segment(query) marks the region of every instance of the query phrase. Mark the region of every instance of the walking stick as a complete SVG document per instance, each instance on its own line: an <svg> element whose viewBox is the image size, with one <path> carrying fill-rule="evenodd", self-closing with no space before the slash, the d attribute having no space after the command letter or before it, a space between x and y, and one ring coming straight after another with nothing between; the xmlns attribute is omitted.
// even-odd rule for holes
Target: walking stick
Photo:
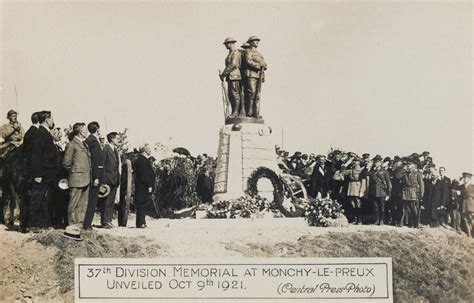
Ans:
<svg viewBox="0 0 474 303"><path fill-rule="evenodd" d="M255 117L259 116L260 107L258 103L257 105L257 100L261 90L261 86L263 79L263 77L264 67L261 67L260 70L260 75L257 84L256 91L253 104L254 105L254 109L253 114Z"/></svg>
<svg viewBox="0 0 474 303"><path fill-rule="evenodd" d="M223 97L223 104L224 114L225 120L228 116L228 104L227 95L227 91L225 87L224 81L222 79L221 82L221 86ZM220 76L221 72L219 69L219 74Z"/></svg>

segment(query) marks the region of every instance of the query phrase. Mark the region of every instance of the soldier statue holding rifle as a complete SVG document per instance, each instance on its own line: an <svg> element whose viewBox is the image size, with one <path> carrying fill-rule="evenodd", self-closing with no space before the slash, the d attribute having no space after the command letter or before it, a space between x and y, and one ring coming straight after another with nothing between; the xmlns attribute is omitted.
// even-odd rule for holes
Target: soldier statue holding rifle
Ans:
<svg viewBox="0 0 474 303"><path fill-rule="evenodd" d="M260 113L260 96L261 86L264 81L264 72L267 68L267 65L262 55L257 50L260 39L255 36L251 36L247 42L250 46L250 47L245 53L243 60L243 75L245 91L245 109L248 117L261 118Z"/></svg>
<svg viewBox="0 0 474 303"><path fill-rule="evenodd" d="M224 106L226 118L247 117L261 120L260 111L260 98L261 86L264 81L264 71L268 67L262 55L257 50L260 39L255 36L251 36L247 42L249 47L244 50L237 50L235 46L236 40L228 37L223 43L229 51L229 53L225 60L226 66L225 70L219 74L222 83L224 98ZM230 103L233 112L229 115L226 110L227 104L225 103ZM224 78L227 82L227 92L223 82Z"/></svg>
<svg viewBox="0 0 474 303"><path fill-rule="evenodd" d="M236 40L232 38L226 38L223 44L229 51L228 55L225 60L226 66L224 70L219 76L222 82L225 78L227 82L227 88L228 102L230 102L231 107L232 111L229 117L235 117L241 115L246 115L242 113L243 108L242 103L241 72L241 52L235 47ZM226 114L227 117L227 111Z"/></svg>

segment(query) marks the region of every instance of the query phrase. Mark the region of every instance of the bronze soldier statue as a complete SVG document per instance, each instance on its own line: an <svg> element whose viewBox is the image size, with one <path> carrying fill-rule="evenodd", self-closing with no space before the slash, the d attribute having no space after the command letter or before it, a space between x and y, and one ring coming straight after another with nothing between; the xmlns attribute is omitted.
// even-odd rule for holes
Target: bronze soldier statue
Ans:
<svg viewBox="0 0 474 303"><path fill-rule="evenodd" d="M223 72L219 76L222 82L225 78L228 85L227 94L228 92L228 99L231 105L232 111L229 117L235 117L240 115L244 115L243 110L241 92L241 52L235 47L236 40L232 38L226 38L224 42L225 47L229 50L229 52L225 60L225 64L226 66Z"/></svg>
<svg viewBox="0 0 474 303"><path fill-rule="evenodd" d="M261 85L264 81L264 72L267 68L267 65L262 55L256 50L260 40L257 36L251 36L247 42L250 46L250 48L244 52L243 67L243 79L245 90L245 110L248 117L261 118L260 113L260 97Z"/></svg>

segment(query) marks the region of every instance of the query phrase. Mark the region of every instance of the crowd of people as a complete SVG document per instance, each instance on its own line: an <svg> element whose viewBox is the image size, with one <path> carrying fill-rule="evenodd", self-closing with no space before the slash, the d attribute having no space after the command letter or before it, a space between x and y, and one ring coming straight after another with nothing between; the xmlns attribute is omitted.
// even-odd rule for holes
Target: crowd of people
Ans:
<svg viewBox="0 0 474 303"><path fill-rule="evenodd" d="M78 240L82 230L90 230L98 206L100 210L100 228L113 228L114 204L118 201L118 226L126 226L130 201L132 182L134 186L134 204L136 211L136 228L146 228L146 212L152 202L156 178L150 146L146 143L138 149L131 162L128 154L119 154L120 139L116 131L103 136L99 123L94 121L87 124L80 122L73 124L65 144L64 134L60 128L56 127L51 111L34 112L31 117L32 124L26 132L18 121L18 113L11 109L7 114L8 123L0 127L0 178L1 182L0 219L4 223L4 207L8 199L15 208L15 202L20 200L20 230L25 233L32 228L65 228L64 236ZM383 157L366 153L359 157L356 153L333 150L327 155L304 154L297 152L291 155L277 146L278 163L282 171L301 178L310 197L329 197L341 203L349 220L355 224L388 224L418 228L420 224L433 226L448 225L471 236L474 207L474 187L471 173L463 173L461 178L449 180L444 167L437 168L429 152L415 153L405 157ZM196 183L196 193L203 202L212 202L214 160L206 155L193 158L188 153L183 157L189 157L199 174ZM13 215L8 223L13 224Z"/></svg>
<svg viewBox="0 0 474 303"><path fill-rule="evenodd" d="M92 230L92 223L96 209L99 203L101 214L101 224L95 227L112 228L113 215L118 186L122 183L121 187L130 188L130 184L122 182L121 172L130 173L130 161L119 156L118 149L120 143L117 131L106 134L107 143L102 135L99 123L94 121L87 124L80 122L74 123L68 137L68 142L63 148L63 132L56 126L51 112L46 110L33 113L31 117L32 126L25 132L17 119L18 113L11 109L7 114L9 122L0 128L0 156L2 172L2 188L1 219L4 220L4 206L8 198L13 204L20 198L20 230L27 233L31 228L65 227L64 236L77 240L81 240L81 230ZM155 184L155 173L150 158L152 149L147 143L140 147L133 166L134 180L134 203L136 211L136 228L146 228L145 214L152 197ZM127 221L124 216L128 215L129 200L120 198L118 226L125 226ZM13 224L11 216L9 224Z"/></svg>
<svg viewBox="0 0 474 303"><path fill-rule="evenodd" d="M458 179L451 179L446 176L446 169L442 167L437 167L428 151L419 154L415 153L405 157L395 156L393 158L376 155L372 157L367 152L360 156L351 152L343 152L339 150L333 150L327 155L304 154L296 151L291 157L288 152L277 147L278 161L280 168L285 172L301 177L310 197L329 197L341 203L349 220L355 224L389 224L399 226L405 225L416 228L421 224L435 227L441 225L450 225L457 230L464 230L468 236L472 236L472 218L474 210L474 187L471 173L466 172Z"/></svg>

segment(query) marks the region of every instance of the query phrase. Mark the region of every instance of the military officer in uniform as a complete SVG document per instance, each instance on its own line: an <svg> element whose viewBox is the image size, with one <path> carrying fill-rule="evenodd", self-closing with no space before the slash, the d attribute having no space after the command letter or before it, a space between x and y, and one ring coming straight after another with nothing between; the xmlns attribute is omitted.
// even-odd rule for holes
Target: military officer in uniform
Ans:
<svg viewBox="0 0 474 303"><path fill-rule="evenodd" d="M391 194L392 186L389 175L385 168L382 165L382 158L380 155L376 155L373 159L374 167L370 170L369 175L369 200L372 201L374 218L377 225L384 225L385 209L385 203L388 201Z"/></svg>
<svg viewBox="0 0 474 303"><path fill-rule="evenodd" d="M225 78L228 85L228 98L230 102L232 110L230 117L235 117L242 113L242 109L241 86L241 68L242 56L240 51L235 47L236 40L232 38L226 38L224 42L225 47L229 50L229 52L225 60L225 64L226 66L223 72L219 76L222 82Z"/></svg>
<svg viewBox="0 0 474 303"><path fill-rule="evenodd" d="M24 130L20 123L17 121L18 113L13 110L9 110L7 114L7 118L9 122L0 127L0 158L5 159L8 154L16 148L18 148L23 142Z"/></svg>
<svg viewBox="0 0 474 303"><path fill-rule="evenodd" d="M422 175L417 168L417 161L413 158L407 159L408 165L408 171L404 175L402 181L402 197L404 209L404 216L407 215L408 217L408 222L411 227L417 228L419 224L419 216L420 208L419 204L421 199L424 195L424 183ZM403 218L401 221L404 222Z"/></svg>
<svg viewBox="0 0 474 303"><path fill-rule="evenodd" d="M247 42L250 46L250 47L245 53L243 61L243 68L244 84L246 88L245 93L245 109L247 116L251 117L262 118L259 114L260 108L260 99L259 101L260 90L258 87L264 80L264 75L262 69L267 70L267 64L261 54L257 50L260 39L255 36L251 36Z"/></svg>
<svg viewBox="0 0 474 303"><path fill-rule="evenodd" d="M461 208L461 218L465 225L466 229L466 233L468 237L472 237L473 226L474 208L474 185L472 182L472 174L467 172L462 173L463 179L463 183L460 188L461 190L462 203Z"/></svg>

